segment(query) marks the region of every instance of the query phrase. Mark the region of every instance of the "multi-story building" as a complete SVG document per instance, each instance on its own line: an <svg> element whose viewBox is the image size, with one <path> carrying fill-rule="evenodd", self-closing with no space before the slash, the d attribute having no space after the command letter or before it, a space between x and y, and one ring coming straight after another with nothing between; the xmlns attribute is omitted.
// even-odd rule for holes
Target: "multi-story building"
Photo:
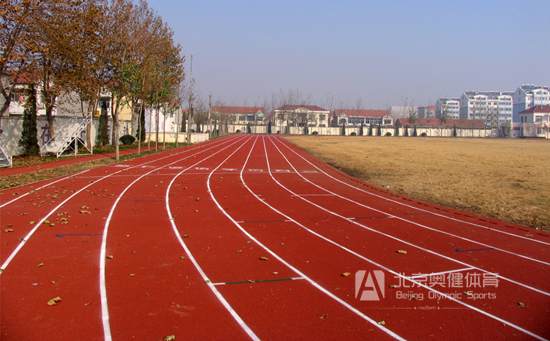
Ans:
<svg viewBox="0 0 550 341"><path fill-rule="evenodd" d="M519 113L523 111L536 105L550 105L550 92L548 86L538 86L531 84L522 84L513 94L513 122L520 122L520 118Z"/></svg>
<svg viewBox="0 0 550 341"><path fill-rule="evenodd" d="M441 97L436 101L435 110L436 117L440 117L443 113L447 119L459 119L460 109L460 98L455 98Z"/></svg>
<svg viewBox="0 0 550 341"><path fill-rule="evenodd" d="M479 119L484 121L488 126L497 127L501 124L507 124L512 122L513 104L512 92L486 91L465 91L460 98L460 119Z"/></svg>
<svg viewBox="0 0 550 341"><path fill-rule="evenodd" d="M426 118L433 118L437 117L435 115L436 107L432 105L433 106L419 107L418 108L418 118L422 119Z"/></svg>
<svg viewBox="0 0 550 341"><path fill-rule="evenodd" d="M218 114L227 118L228 123L233 124L244 124L251 123L260 124L264 122L265 114L265 107L260 107L256 106L252 107L226 106L212 106L211 113Z"/></svg>
<svg viewBox="0 0 550 341"><path fill-rule="evenodd" d="M330 123L330 111L324 109L320 107L312 105L283 105L268 115L268 119L273 122L276 126L287 126L302 127L306 126L311 127L328 127Z"/></svg>

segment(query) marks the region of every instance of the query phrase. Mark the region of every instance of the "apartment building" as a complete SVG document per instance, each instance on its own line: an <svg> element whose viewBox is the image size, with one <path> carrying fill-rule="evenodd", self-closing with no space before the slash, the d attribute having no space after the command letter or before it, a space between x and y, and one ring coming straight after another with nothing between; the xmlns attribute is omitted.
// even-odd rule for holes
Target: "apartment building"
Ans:
<svg viewBox="0 0 550 341"><path fill-rule="evenodd" d="M513 92L487 91L465 91L460 98L460 119L479 119L484 121L488 126L497 127L503 124L507 124L512 122L513 106Z"/></svg>
<svg viewBox="0 0 550 341"><path fill-rule="evenodd" d="M268 120L270 120L277 126L287 126L302 127L306 126L311 127L328 127L330 124L330 111L314 105L284 105L271 112L268 116Z"/></svg>
<svg viewBox="0 0 550 341"><path fill-rule="evenodd" d="M442 112L447 115L447 119L460 119L460 99L458 98L441 97L436 101L435 110L436 117L441 117Z"/></svg>
<svg viewBox="0 0 550 341"><path fill-rule="evenodd" d="M550 92L548 86L542 86L530 84L522 84L513 94L513 122L520 122L520 112L527 110L527 109L537 105L550 105Z"/></svg>

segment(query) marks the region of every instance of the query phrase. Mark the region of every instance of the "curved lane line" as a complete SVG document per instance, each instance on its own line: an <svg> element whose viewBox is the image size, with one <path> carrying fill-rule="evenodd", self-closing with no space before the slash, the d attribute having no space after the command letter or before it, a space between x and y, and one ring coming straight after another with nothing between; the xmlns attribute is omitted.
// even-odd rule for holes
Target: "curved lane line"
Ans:
<svg viewBox="0 0 550 341"><path fill-rule="evenodd" d="M283 185L272 176L275 182L290 193L308 203L326 212L362 227L368 230L390 238L398 241L418 249L440 257L457 263L466 266L471 267L482 272L494 274L486 270L467 263L422 247L394 236L369 227L368 226L354 221L335 212L329 210L308 200L302 196L295 193ZM343 199L364 207L369 208L369 207L362 204L341 196L315 184L301 175L288 160L276 145L274 145L281 154L296 173L306 181L315 186L325 191ZM550 293L530 286L500 275L498 275L499 278L542 294L550 297ZM546 265L550 265L550 263L548 263L511 252L497 248L492 248L497 250L541 263ZM486 246L490 246L487 245L476 242L478 244ZM398 217L392 216L393 219ZM408 222L406 219L402 221ZM431 230L431 228L427 227L426 228Z"/></svg>
<svg viewBox="0 0 550 341"><path fill-rule="evenodd" d="M280 142L287 149L298 156L325 175L330 178L347 186L359 191L378 198L388 201L423 212L429 213L436 216L458 222L478 227L495 232L496 232L527 240L533 242L542 243L540 244L550 245L550 243L533 239L507 232L495 229L492 229L486 226L481 225L446 216L435 212L432 212L416 207L388 198L381 196L376 194L354 186L336 178L330 175L295 151L293 150L284 143ZM443 231L435 230L442 233L451 234ZM399 217L396 218L407 221L404 219Z"/></svg>
<svg viewBox="0 0 550 341"><path fill-rule="evenodd" d="M196 153L154 169L141 175L126 187L119 195L113 205L106 220L104 228L100 253L100 281L99 285L100 289L101 306L102 314L102 320L104 332L104 337L106 341L111 341L112 339L109 317L107 297L105 269L106 265L105 258L106 260L106 245L108 232L111 220L117 205L127 190L131 187L138 181L149 174L171 165L182 161L216 147L224 144L221 143L209 148L204 149ZM187 168L188 169L215 155L213 154L204 159ZM220 150L220 151L225 149L232 145L232 144ZM233 143L237 143L238 141Z"/></svg>
<svg viewBox="0 0 550 341"><path fill-rule="evenodd" d="M355 256L381 268L405 280L431 291L448 298L448 299L482 314L514 328L539 340L546 340L546 339L501 318L486 312L480 309L463 302L444 293L430 287L421 282L417 281L392 270L352 250L347 248L320 234L310 229L271 206L260 198L252 191L245 185L250 192L256 199L272 209L273 211L278 213L290 220L305 230L322 239L346 251ZM273 180L282 187L286 188L278 182L274 177L268 162L268 171ZM264 150L267 159L268 157L267 150L265 146L265 140L264 143ZM287 189L287 191L292 192Z"/></svg>
<svg viewBox="0 0 550 341"><path fill-rule="evenodd" d="M249 336L253 340L260 340L251 329L230 305L216 287L216 284L212 283L204 271L198 263L183 240L174 221L169 204L169 192L176 179L187 170L193 166L191 166L175 176L168 186L166 194L166 209L175 235L188 256L210 289L227 310ZM230 155L223 161L220 164L216 169L218 168L250 140L250 137Z"/></svg>
<svg viewBox="0 0 550 341"><path fill-rule="evenodd" d="M218 167L212 171L209 175L207 183L211 198L215 203L220 211L224 213L234 224L239 229L249 238L254 241L257 245L261 247L286 266L297 274L303 279L309 282L313 286L351 311L382 331L396 339L401 340L405 340L405 339L379 324L352 306L330 292L307 276L275 253L240 226L221 206L212 193L210 186L210 180L213 173L217 170ZM252 192L244 181L243 176L243 172L249 159L257 140L257 137L252 147L240 172L240 177L243 184L259 201L264 202Z"/></svg>
<svg viewBox="0 0 550 341"><path fill-rule="evenodd" d="M380 213L387 214L389 218L394 218L419 227L450 236L476 244L493 249L535 262L550 266L550 263L510 251L477 241L434 228L415 222L394 215L371 207L355 201L333 192L318 185L303 176L295 169L287 158L277 146L271 141L275 147L299 176L312 185L330 194L357 205ZM545 244L544 242L515 235L513 236L524 238L531 241L539 242ZM448 218L460 223L468 223L463 221L452 218ZM395 202L394 200L388 199L390 201ZM499 230L490 230L494 232ZM331 176L325 173L328 176L332 178ZM356 187L351 186L352 188ZM364 191L359 189L357 190ZM346 219L350 218L343 218Z"/></svg>

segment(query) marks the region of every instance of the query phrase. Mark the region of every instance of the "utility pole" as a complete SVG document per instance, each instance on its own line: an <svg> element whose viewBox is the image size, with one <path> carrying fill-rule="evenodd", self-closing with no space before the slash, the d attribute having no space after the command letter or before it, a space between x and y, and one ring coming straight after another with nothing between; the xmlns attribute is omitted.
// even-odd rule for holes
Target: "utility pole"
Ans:
<svg viewBox="0 0 550 341"><path fill-rule="evenodd" d="M191 55L190 77L190 83L189 104L188 111L187 136L187 142L188 146L190 143L190 139L191 135L190 130L191 132L191 126L190 128L193 112L192 104L193 96L193 92L192 87L193 83L192 74L192 65L193 55Z"/></svg>

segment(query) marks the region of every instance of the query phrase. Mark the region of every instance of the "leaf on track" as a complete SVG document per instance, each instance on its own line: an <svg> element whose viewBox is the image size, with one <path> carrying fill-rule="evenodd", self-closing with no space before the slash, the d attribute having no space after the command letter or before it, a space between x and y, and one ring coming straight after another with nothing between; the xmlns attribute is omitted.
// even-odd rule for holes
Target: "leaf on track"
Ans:
<svg viewBox="0 0 550 341"><path fill-rule="evenodd" d="M385 325L385 321L381 321L377 323L380 325Z"/></svg>
<svg viewBox="0 0 550 341"><path fill-rule="evenodd" d="M56 305L60 300L61 302L61 298L60 297L56 297L52 299L47 302L48 307L49 306L53 306Z"/></svg>
<svg viewBox="0 0 550 341"><path fill-rule="evenodd" d="M260 257L259 259L264 261L268 261L269 259L266 257Z"/></svg>
<svg viewBox="0 0 550 341"><path fill-rule="evenodd" d="M407 254L407 251L405 250L397 250L396 252L400 254Z"/></svg>
<svg viewBox="0 0 550 341"><path fill-rule="evenodd" d="M165 336L164 341L170 341L175 340L175 335L170 335L166 337Z"/></svg>
<svg viewBox="0 0 550 341"><path fill-rule="evenodd" d="M12 232L15 230L11 229L5 229L4 232L9 233L7 232Z"/></svg>
<svg viewBox="0 0 550 341"><path fill-rule="evenodd" d="M522 308L526 308L527 306L522 302L518 302L518 306Z"/></svg>
<svg viewBox="0 0 550 341"><path fill-rule="evenodd" d="M113 255L109 255L105 257L108 259L112 259L115 257Z"/></svg>
<svg viewBox="0 0 550 341"><path fill-rule="evenodd" d="M38 267L42 267L44 264L45 263L40 263L36 266Z"/></svg>
<svg viewBox="0 0 550 341"><path fill-rule="evenodd" d="M345 272L341 274L341 276L346 277L347 277L351 274L349 272Z"/></svg>

